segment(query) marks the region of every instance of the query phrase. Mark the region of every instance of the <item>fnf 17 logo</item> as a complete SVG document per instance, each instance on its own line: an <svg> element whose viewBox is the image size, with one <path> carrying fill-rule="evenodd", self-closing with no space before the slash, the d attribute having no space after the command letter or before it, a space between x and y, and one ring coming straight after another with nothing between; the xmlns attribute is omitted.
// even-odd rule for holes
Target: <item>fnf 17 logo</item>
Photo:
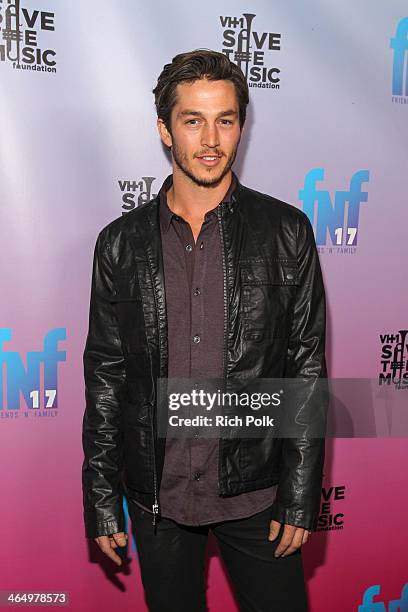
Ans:
<svg viewBox="0 0 408 612"><path fill-rule="evenodd" d="M362 604L358 606L358 612L408 612L408 582L403 586L400 599L389 600L388 605L383 601L374 601L374 598L380 595L380 585L373 585L367 588L364 593L363 596Z"/></svg>
<svg viewBox="0 0 408 612"><path fill-rule="evenodd" d="M379 385L392 384L398 389L407 388L408 382L408 330L403 329L394 334L380 334L380 342L382 343L381 360L381 370L379 374Z"/></svg>
<svg viewBox="0 0 408 612"><path fill-rule="evenodd" d="M400 20L397 26L395 36L391 39L390 46L393 50L392 92L392 101L396 103L408 103L408 16ZM405 99L401 97L405 95Z"/></svg>
<svg viewBox="0 0 408 612"><path fill-rule="evenodd" d="M144 203L148 202L158 194L152 193L152 185L156 178L157 177L142 177L139 181L131 180L119 180L118 182L120 190L122 194L122 215L123 215Z"/></svg>
<svg viewBox="0 0 408 612"><path fill-rule="evenodd" d="M222 52L226 54L233 63L237 64L244 74L250 87L280 89L280 69L275 66L270 66L269 60L275 61L275 53L281 49L281 33L259 32L254 30L253 21L257 15L243 12L242 17L220 16L221 25L224 29L223 34Z"/></svg>
<svg viewBox="0 0 408 612"><path fill-rule="evenodd" d="M369 170L359 170L351 177L349 189L336 191L333 200L328 190L318 189L316 185L318 181L324 181L324 168L317 168L312 170L306 175L303 189L299 190L299 198L303 203L303 210L308 217L315 230L317 247L322 247L319 251L323 253L328 237L335 248L328 246L327 253L348 253L353 254L358 243L358 236L360 205L368 200L368 193L362 190L362 184L369 181Z"/></svg>
<svg viewBox="0 0 408 612"><path fill-rule="evenodd" d="M2 410L20 410L20 395L22 396L26 408L33 409L58 409L58 363L66 360L66 352L58 350L58 343L66 339L66 328L59 328L51 330L44 336L43 349L38 351L28 351L24 361L19 352L5 349L4 343L12 341L12 330L8 328L1 328L0 333L0 370L2 374L0 381L0 416ZM41 385L41 372L43 376L43 385Z"/></svg>
<svg viewBox="0 0 408 612"><path fill-rule="evenodd" d="M42 47L39 38L45 32L54 32L55 28L54 21L54 13L25 8L20 6L20 0L0 0L0 61L11 64L14 69L20 69L47 72L56 72L55 50Z"/></svg>

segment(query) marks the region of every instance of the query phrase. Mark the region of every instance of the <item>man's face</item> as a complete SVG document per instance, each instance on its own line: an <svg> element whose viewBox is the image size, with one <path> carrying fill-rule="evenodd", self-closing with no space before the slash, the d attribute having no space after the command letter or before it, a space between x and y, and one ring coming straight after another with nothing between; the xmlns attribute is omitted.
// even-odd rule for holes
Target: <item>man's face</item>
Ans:
<svg viewBox="0 0 408 612"><path fill-rule="evenodd" d="M206 79L200 79L190 84L186 83L178 84L176 89L177 101L172 111L171 118L171 135L167 130L162 121L157 121L162 140L167 146L171 146L173 159L177 167L196 184L202 186L216 186L229 171L234 161L239 143L241 134L239 122L239 107L234 84L226 80L210 81Z"/></svg>

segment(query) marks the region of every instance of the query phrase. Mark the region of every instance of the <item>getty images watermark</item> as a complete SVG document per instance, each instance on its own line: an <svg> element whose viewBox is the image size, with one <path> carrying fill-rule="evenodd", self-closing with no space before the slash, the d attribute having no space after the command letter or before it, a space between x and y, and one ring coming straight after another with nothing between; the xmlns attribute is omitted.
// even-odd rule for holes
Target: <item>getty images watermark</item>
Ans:
<svg viewBox="0 0 408 612"><path fill-rule="evenodd" d="M276 407L281 405L280 393L254 392L223 392L219 389L215 392L209 392L202 389L193 388L190 392L170 392L169 397L169 411L178 411L182 408L196 408L207 412L211 411L216 412L225 406L247 408L256 411L266 407ZM253 426L257 427L264 426L273 427L275 419L267 414L257 417L252 414L246 414L242 417L238 414L217 414L213 417L201 414L197 414L191 418L187 418L178 414L171 414L168 420L170 426L179 427L203 426L208 427L222 427Z"/></svg>
<svg viewBox="0 0 408 612"><path fill-rule="evenodd" d="M189 379L162 379L158 380L158 433L159 437L241 437L257 437L261 438L277 436L298 437L304 435L306 423L308 431L317 437L324 437L327 409L327 383L324 379L303 382L298 379L292 384L288 379L257 379L247 380L203 379L196 381ZM291 406L298 405L303 401L303 412L301 420L293 418ZM307 402L300 398L308 397Z"/></svg>
<svg viewBox="0 0 408 612"><path fill-rule="evenodd" d="M263 438L268 437L293 438L350 437L408 437L408 411L406 405L406 395L394 385L379 385L378 379L328 379L311 377L307 378L266 378L245 380L223 379L192 379L158 378L157 405L140 418L136 410L130 417L146 419L157 415L157 432L159 437L184 437Z"/></svg>

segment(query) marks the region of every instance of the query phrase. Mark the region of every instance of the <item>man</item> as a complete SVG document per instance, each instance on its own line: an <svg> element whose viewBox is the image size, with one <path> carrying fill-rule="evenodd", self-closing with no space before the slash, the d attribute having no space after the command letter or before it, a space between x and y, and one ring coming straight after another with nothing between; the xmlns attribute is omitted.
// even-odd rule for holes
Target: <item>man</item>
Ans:
<svg viewBox="0 0 408 612"><path fill-rule="evenodd" d="M83 427L84 462L83 467L84 513L86 532L115 563L122 564L116 549L126 543L122 502L126 494L149 611L206 611L203 569L209 528L216 538L241 610L299 612L307 609L301 550L317 523L324 456L324 438L301 437L245 439L162 438L157 433L157 378L206 378L236 381L251 378L305 378L315 381L326 377L325 348L325 295L313 231L307 216L295 207L243 186L231 170L245 123L248 89L243 73L224 55L213 51L198 50L178 55L164 67L154 90L160 139L171 151L173 173L165 181L157 197L109 224L100 232L95 249L88 336L84 354L86 405ZM319 395L313 390L296 408L297 421L306 420Z"/></svg>

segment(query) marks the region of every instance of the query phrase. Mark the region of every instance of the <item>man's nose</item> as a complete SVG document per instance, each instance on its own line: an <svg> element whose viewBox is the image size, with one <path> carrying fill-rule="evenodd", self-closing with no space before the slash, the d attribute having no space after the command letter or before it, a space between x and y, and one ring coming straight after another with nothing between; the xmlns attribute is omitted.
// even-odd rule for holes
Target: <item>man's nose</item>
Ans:
<svg viewBox="0 0 408 612"><path fill-rule="evenodd" d="M201 143L202 146L206 146L211 147L219 146L219 136L217 126L213 125L207 124L204 128L202 132Z"/></svg>

